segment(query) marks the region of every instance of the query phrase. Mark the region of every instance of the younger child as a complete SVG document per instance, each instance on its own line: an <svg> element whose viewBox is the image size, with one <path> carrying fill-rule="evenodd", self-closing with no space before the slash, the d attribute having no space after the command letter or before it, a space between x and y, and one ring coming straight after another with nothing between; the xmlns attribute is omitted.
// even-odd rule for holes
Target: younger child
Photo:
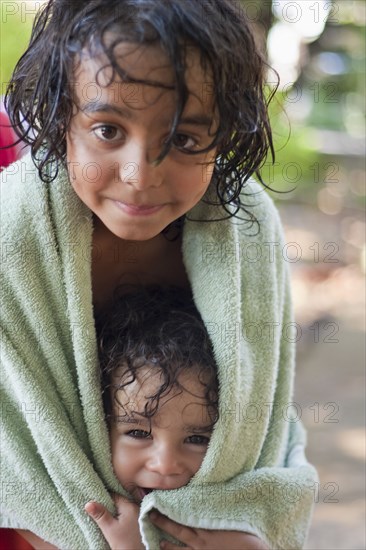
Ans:
<svg viewBox="0 0 366 550"><path fill-rule="evenodd" d="M172 287L165 289L157 287L148 287L142 290L124 295L117 301L109 314L100 334L100 357L105 408L109 426L113 467L116 475L124 488L139 502L150 491L156 489L175 489L187 484L200 467L209 443L211 431L217 417L218 384L216 368L211 343L205 327L188 291Z"/></svg>

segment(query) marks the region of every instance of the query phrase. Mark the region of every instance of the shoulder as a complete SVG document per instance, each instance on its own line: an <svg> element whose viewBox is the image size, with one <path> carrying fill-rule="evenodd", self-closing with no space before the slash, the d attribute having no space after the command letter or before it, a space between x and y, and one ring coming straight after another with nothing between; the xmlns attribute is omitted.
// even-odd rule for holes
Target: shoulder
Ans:
<svg viewBox="0 0 366 550"><path fill-rule="evenodd" d="M186 236L190 235L191 239L212 239L221 242L232 239L233 231L241 242L246 241L254 243L264 243L270 240L283 243L283 232L279 214L275 205L265 188L253 179L249 179L243 186L240 196L241 209L232 204L226 205L218 204L218 198L215 188L210 186L202 200L187 214L187 219L191 224L185 224Z"/></svg>
<svg viewBox="0 0 366 550"><path fill-rule="evenodd" d="M265 188L252 178L245 185L241 193L240 199L244 209L238 216L244 221L240 222L236 217L232 218L232 223L236 224L242 239L254 240L264 242L270 241L275 239L283 241L283 229L278 211L272 199Z"/></svg>
<svg viewBox="0 0 366 550"><path fill-rule="evenodd" d="M250 275L257 286L261 277L264 277L267 282L271 280L272 291L276 291L279 298L286 291L289 274L289 267L286 261L286 241L279 213L272 199L265 188L254 180L250 180L244 187L241 197L242 203L247 212L242 212L241 217L246 218L252 217L251 221L246 223L231 219L235 226L239 243L241 264L247 284ZM263 293L265 285L264 279L261 287Z"/></svg>
<svg viewBox="0 0 366 550"><path fill-rule="evenodd" d="M0 175L1 187L0 197L1 235L1 247L2 273L6 272L10 277L10 271L14 275L15 271L23 275L29 268L33 258L35 262L39 260L39 251L43 249L44 242L47 238L48 232L43 221L46 207L47 191L44 184L39 179L37 169L29 155L8 166Z"/></svg>
<svg viewBox="0 0 366 550"><path fill-rule="evenodd" d="M30 152L12 164L11 164L1 172L1 180L2 191L4 192L14 186L18 186L23 185L28 182L35 184L40 181L38 174L38 171L31 157Z"/></svg>
<svg viewBox="0 0 366 550"><path fill-rule="evenodd" d="M0 196L1 202L1 211L2 223L6 225L7 221L11 221L12 226L18 219L24 224L29 216L31 210L38 205L45 193L45 188L44 183L40 180L37 169L30 155L28 154L10 165L6 169L1 172L0 179L1 192Z"/></svg>

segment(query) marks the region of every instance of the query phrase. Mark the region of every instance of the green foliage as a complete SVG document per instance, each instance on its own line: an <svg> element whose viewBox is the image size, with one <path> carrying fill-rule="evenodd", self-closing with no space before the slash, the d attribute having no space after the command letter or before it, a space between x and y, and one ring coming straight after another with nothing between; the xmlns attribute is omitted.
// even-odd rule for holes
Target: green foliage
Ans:
<svg viewBox="0 0 366 550"><path fill-rule="evenodd" d="M33 20L33 17L29 15L26 17L20 11L15 13L2 13L0 20L0 76L1 88L0 93L2 96L5 92L7 84L11 77L12 72L17 62L26 49L29 42Z"/></svg>

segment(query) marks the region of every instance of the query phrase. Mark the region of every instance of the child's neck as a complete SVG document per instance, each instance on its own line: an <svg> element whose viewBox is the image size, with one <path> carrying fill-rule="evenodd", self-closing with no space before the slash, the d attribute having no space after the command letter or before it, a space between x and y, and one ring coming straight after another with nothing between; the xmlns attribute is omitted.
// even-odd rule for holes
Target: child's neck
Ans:
<svg viewBox="0 0 366 550"><path fill-rule="evenodd" d="M95 222L93 237L92 268L92 279L93 301L96 315L108 307L113 298L116 288L120 285L140 284L144 285L153 284L169 284L186 288L190 286L184 266L181 252L182 234L176 240L171 241L161 234L147 241L125 241L112 234L99 220Z"/></svg>

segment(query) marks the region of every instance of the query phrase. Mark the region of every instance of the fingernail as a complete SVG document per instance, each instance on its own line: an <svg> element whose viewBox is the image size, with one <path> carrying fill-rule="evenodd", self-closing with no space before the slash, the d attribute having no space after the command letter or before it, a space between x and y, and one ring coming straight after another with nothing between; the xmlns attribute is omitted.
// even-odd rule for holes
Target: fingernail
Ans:
<svg viewBox="0 0 366 550"><path fill-rule="evenodd" d="M96 513L95 507L96 501L88 501L84 507L84 510L89 516L94 517Z"/></svg>

